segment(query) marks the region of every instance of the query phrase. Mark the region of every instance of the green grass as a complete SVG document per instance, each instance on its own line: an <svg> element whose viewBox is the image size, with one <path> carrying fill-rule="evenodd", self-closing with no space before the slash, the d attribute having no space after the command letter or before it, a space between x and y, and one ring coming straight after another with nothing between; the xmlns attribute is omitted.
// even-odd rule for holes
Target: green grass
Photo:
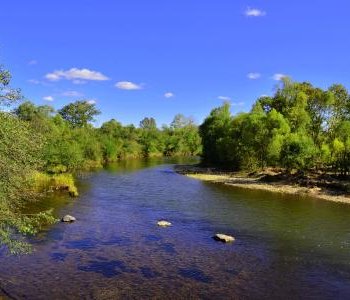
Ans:
<svg viewBox="0 0 350 300"><path fill-rule="evenodd" d="M34 189L39 192L49 191L56 190L64 190L68 192L72 197L77 197L79 194L73 178L72 174L68 173L51 175L44 173L38 172L33 173L32 181L33 181L32 185Z"/></svg>

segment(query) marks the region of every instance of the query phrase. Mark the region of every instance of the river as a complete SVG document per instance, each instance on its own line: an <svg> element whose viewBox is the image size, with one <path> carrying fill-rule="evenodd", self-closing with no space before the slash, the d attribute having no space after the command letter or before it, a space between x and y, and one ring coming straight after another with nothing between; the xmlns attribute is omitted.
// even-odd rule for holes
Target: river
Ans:
<svg viewBox="0 0 350 300"><path fill-rule="evenodd" d="M73 199L63 194L54 194L32 208L34 210L53 207L57 217L69 213L78 219L74 224L58 223L47 228L32 240L36 251L31 254L20 256L0 255L0 281L3 292L13 299L230 299L342 299L350 298L350 206L308 198L241 189L203 182L176 174L173 170L175 160L158 159L145 161L132 160L111 165L102 170L85 174L79 180L80 197ZM233 235L237 240L231 244L226 244L215 241L211 237L218 232ZM174 224L168 228L160 228L155 223L161 219L165 219Z"/></svg>

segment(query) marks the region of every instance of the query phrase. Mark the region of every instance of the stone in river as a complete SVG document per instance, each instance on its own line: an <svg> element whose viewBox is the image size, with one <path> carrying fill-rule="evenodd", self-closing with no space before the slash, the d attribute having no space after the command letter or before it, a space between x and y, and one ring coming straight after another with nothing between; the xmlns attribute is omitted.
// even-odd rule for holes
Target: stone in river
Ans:
<svg viewBox="0 0 350 300"><path fill-rule="evenodd" d="M76 218L72 216L68 215L66 215L62 218L62 222L72 222L76 221Z"/></svg>
<svg viewBox="0 0 350 300"><path fill-rule="evenodd" d="M217 233L214 237L215 240L220 241L225 243L229 243L235 241L235 238L234 237L229 235Z"/></svg>
<svg viewBox="0 0 350 300"><path fill-rule="evenodd" d="M158 220L157 225L163 227L168 227L172 225L170 222L163 220L159 221Z"/></svg>

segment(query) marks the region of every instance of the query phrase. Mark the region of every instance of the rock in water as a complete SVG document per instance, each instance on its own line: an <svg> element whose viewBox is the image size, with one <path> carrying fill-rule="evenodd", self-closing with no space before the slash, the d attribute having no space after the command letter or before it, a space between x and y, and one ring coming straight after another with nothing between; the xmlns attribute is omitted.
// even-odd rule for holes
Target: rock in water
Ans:
<svg viewBox="0 0 350 300"><path fill-rule="evenodd" d="M214 238L215 240L220 241L225 243L229 243L235 241L235 238L232 236L227 235L223 234L219 234L219 233L214 236Z"/></svg>
<svg viewBox="0 0 350 300"><path fill-rule="evenodd" d="M76 221L76 218L72 216L68 215L66 215L62 218L62 222L72 222Z"/></svg>
<svg viewBox="0 0 350 300"><path fill-rule="evenodd" d="M157 225L163 227L168 227L172 225L170 222L163 220L159 221L158 220Z"/></svg>

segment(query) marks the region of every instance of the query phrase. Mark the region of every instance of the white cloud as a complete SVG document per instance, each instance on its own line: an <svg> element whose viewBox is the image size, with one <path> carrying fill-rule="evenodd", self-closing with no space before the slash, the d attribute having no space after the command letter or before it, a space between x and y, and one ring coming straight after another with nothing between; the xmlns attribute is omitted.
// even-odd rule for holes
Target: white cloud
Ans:
<svg viewBox="0 0 350 300"><path fill-rule="evenodd" d="M168 92L164 94L164 97L167 98L171 98L175 96L172 92Z"/></svg>
<svg viewBox="0 0 350 300"><path fill-rule="evenodd" d="M138 84L128 81L119 81L121 82L117 82L115 85L118 89L127 90L138 90L142 89L142 86Z"/></svg>
<svg viewBox="0 0 350 300"><path fill-rule="evenodd" d="M51 102L55 100L54 99L52 96L46 96L42 98L44 99L43 100Z"/></svg>
<svg viewBox="0 0 350 300"><path fill-rule="evenodd" d="M97 101L94 99L90 99L92 100L87 100L87 103L93 105L91 104L96 104Z"/></svg>
<svg viewBox="0 0 350 300"><path fill-rule="evenodd" d="M245 15L249 17L258 17L265 16L266 14L266 12L256 8L252 8L248 7L245 12Z"/></svg>
<svg viewBox="0 0 350 300"><path fill-rule="evenodd" d="M74 83L72 84L81 85L86 83L86 81L82 80L74 79L76 80L71 81Z"/></svg>
<svg viewBox="0 0 350 300"><path fill-rule="evenodd" d="M250 72L252 73L248 73L247 76L249 79L254 80L259 79L261 76L261 74L256 72Z"/></svg>
<svg viewBox="0 0 350 300"><path fill-rule="evenodd" d="M30 60L28 63L28 65L35 65L39 62L36 60Z"/></svg>
<svg viewBox="0 0 350 300"><path fill-rule="evenodd" d="M245 102L241 101L239 102L232 102L231 105L233 106L237 106L235 107L240 106L244 106Z"/></svg>
<svg viewBox="0 0 350 300"><path fill-rule="evenodd" d="M272 78L277 81L279 81L288 76L286 75L281 73L277 73L273 75Z"/></svg>
<svg viewBox="0 0 350 300"><path fill-rule="evenodd" d="M79 97L83 96L83 94L79 92L75 91L71 90L73 91L66 91L62 93L62 96L71 97Z"/></svg>
<svg viewBox="0 0 350 300"><path fill-rule="evenodd" d="M42 83L38 80L34 79L29 79L28 82L33 84L37 84L35 85Z"/></svg>
<svg viewBox="0 0 350 300"><path fill-rule="evenodd" d="M66 70L57 70L51 73L45 74L45 78L51 81L58 81L62 79L71 80L75 83L81 83L81 81L89 80L94 81L102 81L109 80L109 78L103 74L99 72L86 69L71 68L71 69L64 71Z"/></svg>
<svg viewBox="0 0 350 300"><path fill-rule="evenodd" d="M227 101L231 101L231 98L227 96L218 96L219 101L220 100Z"/></svg>

